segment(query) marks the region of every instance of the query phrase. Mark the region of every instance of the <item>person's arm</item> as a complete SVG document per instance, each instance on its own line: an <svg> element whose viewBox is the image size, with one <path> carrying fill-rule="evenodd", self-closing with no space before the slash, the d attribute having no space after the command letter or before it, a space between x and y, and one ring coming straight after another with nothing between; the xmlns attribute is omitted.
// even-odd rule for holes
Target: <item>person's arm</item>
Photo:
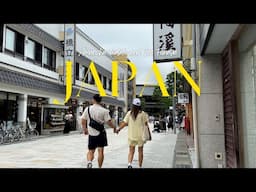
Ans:
<svg viewBox="0 0 256 192"><path fill-rule="evenodd" d="M88 106L84 111L81 117L81 121L82 127L84 131L84 134L87 135L88 134L87 121L86 110L87 112Z"/></svg>
<svg viewBox="0 0 256 192"><path fill-rule="evenodd" d="M116 131L116 133L119 133L121 129L122 129L126 126L128 126L130 114L130 110L129 113L128 111L123 120L119 125L119 127Z"/></svg>
<svg viewBox="0 0 256 192"><path fill-rule="evenodd" d="M115 134L116 130L116 126L114 126L114 125L111 120L111 119L107 121L107 123L110 127L114 129L115 130L113 130Z"/></svg>
<svg viewBox="0 0 256 192"><path fill-rule="evenodd" d="M123 121L119 124L119 127L116 131L116 133L119 133L125 126L129 126L127 125L129 124Z"/></svg>
<svg viewBox="0 0 256 192"><path fill-rule="evenodd" d="M82 127L84 131L84 134L87 135L88 134L87 121L87 120L83 118L81 119L82 125Z"/></svg>
<svg viewBox="0 0 256 192"><path fill-rule="evenodd" d="M113 132L116 133L116 126L112 123L111 118L109 112L109 110L105 110L104 118L104 122L108 124L108 127L109 125L112 129L113 127Z"/></svg>

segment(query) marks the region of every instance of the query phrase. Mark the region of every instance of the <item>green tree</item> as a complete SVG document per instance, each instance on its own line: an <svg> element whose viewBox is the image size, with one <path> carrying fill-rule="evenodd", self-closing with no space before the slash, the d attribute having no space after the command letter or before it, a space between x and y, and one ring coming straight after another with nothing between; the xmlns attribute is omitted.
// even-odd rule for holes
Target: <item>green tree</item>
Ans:
<svg viewBox="0 0 256 192"><path fill-rule="evenodd" d="M163 98L162 93L159 86L157 86L154 90L153 95L153 99L158 102L158 103L163 105L163 109L162 107L163 112L167 109L169 109L169 106L172 105L171 97L170 96L168 97L164 97Z"/></svg>
<svg viewBox="0 0 256 192"><path fill-rule="evenodd" d="M182 74L177 71L176 74L176 93L189 93L191 92L191 88L189 84L187 82L185 78ZM172 96L173 96L174 86L174 72L170 73L169 73L166 78L166 85L168 93ZM190 73L189 68L190 70L190 62L189 60L185 60L183 63L183 65L187 72Z"/></svg>

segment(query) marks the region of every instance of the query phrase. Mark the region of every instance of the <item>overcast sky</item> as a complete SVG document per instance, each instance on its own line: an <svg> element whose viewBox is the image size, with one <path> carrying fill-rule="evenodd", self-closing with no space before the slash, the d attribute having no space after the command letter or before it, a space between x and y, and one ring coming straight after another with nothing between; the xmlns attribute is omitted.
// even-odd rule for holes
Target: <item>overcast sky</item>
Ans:
<svg viewBox="0 0 256 192"><path fill-rule="evenodd" d="M152 24L80 24L79 27L81 29L90 37L110 54L119 53L117 54L124 53L128 54L128 58L135 64L137 69L136 82L138 84L142 84L146 83L145 80L147 74L151 69L153 58L152 52L153 48L153 28ZM163 78L164 82L167 74L173 70L173 65L170 61L165 63L158 64ZM147 83L157 84L152 71L151 77Z"/></svg>

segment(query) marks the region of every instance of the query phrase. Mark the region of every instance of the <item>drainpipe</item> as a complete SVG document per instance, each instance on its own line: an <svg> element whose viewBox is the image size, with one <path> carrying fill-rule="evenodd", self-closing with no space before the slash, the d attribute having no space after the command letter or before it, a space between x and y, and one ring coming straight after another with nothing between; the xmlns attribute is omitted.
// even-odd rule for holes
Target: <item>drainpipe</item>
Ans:
<svg viewBox="0 0 256 192"><path fill-rule="evenodd" d="M198 132L197 115L197 96L194 90L192 88L192 105L193 123L194 143L195 149L195 168L199 168L200 167L199 160L199 143ZM196 78L196 24L192 24L192 42L193 40L192 49L191 67L191 74L193 79L195 80Z"/></svg>

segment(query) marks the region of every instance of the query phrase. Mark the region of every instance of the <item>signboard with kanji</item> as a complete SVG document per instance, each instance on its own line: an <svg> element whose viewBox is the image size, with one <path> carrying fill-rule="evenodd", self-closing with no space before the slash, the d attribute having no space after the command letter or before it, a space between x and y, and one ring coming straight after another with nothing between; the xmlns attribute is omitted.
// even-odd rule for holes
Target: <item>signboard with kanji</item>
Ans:
<svg viewBox="0 0 256 192"><path fill-rule="evenodd" d="M162 62L175 61L182 60L182 54L181 56L182 50L182 39L181 28L181 24L175 24L167 23L165 24L153 24L153 42L154 56L153 54L154 59L157 63Z"/></svg>
<svg viewBox="0 0 256 192"><path fill-rule="evenodd" d="M71 61L72 63L72 79L74 83L75 77L74 73L75 61L75 35L76 33L75 24L65 24L64 27L64 32L65 36L64 41L64 62L65 60L64 68L66 67L66 63L67 61ZM64 84L66 84L66 79L64 76ZM66 69L64 72L64 75L66 75Z"/></svg>
<svg viewBox="0 0 256 192"><path fill-rule="evenodd" d="M178 103L183 104L189 103L189 94L187 93L178 93Z"/></svg>

